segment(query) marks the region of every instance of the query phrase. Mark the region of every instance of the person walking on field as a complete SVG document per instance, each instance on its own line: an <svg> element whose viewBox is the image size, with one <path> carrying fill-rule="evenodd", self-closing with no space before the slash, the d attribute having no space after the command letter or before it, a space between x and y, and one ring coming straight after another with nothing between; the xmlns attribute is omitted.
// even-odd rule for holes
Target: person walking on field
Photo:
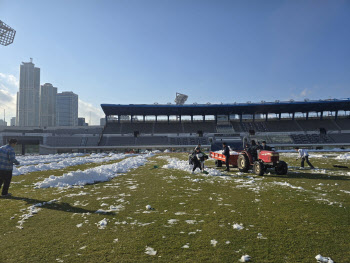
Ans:
<svg viewBox="0 0 350 263"><path fill-rule="evenodd" d="M17 139L10 139L8 144L1 147L0 148L0 189L3 184L2 191L2 196L5 197L11 196L11 195L8 191L12 178L13 164L19 165L20 164L17 160L16 161L14 148L17 143Z"/></svg>
<svg viewBox="0 0 350 263"><path fill-rule="evenodd" d="M230 151L230 150L227 144L224 141L223 146L223 155L225 156L225 160L226 168L224 171L230 171L229 165Z"/></svg>
<svg viewBox="0 0 350 263"><path fill-rule="evenodd" d="M299 147L295 147L295 149L299 154L298 159L297 157L297 161L300 157L301 159L301 167L304 168L304 162L306 161L308 165L309 165L311 169L314 169L314 167L311 163L308 158L309 156L308 151L305 149L299 149Z"/></svg>

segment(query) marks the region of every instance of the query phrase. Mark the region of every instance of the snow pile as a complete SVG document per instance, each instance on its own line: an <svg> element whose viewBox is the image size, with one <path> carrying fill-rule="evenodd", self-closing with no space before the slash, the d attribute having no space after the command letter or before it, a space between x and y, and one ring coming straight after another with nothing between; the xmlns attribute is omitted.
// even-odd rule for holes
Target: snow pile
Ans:
<svg viewBox="0 0 350 263"><path fill-rule="evenodd" d="M58 162L46 163L41 163L36 165L22 166L18 168L14 167L13 171L13 175L18 175L39 171L44 171L58 169L62 169L67 167L72 166L80 165L88 163L100 163L105 162L122 159L131 155L119 154L111 154L106 157L102 158L100 157L104 155L98 155L101 156L96 158L96 154L86 157L67 158Z"/></svg>
<svg viewBox="0 0 350 263"><path fill-rule="evenodd" d="M233 226L233 229L240 230L244 229L243 224L239 224L235 223Z"/></svg>
<svg viewBox="0 0 350 263"><path fill-rule="evenodd" d="M240 259L239 261L242 262L249 262L251 259L252 258L248 255L243 255Z"/></svg>
<svg viewBox="0 0 350 263"><path fill-rule="evenodd" d="M211 239L211 244L213 247L217 247L216 246L218 242L218 240L217 242L214 238L212 241Z"/></svg>
<svg viewBox="0 0 350 263"><path fill-rule="evenodd" d="M157 251L156 251L151 247L146 246L145 253L145 254L152 255L153 256L157 254Z"/></svg>
<svg viewBox="0 0 350 263"><path fill-rule="evenodd" d="M168 160L167 158L168 164L163 166L162 168L169 169L173 169L185 171L191 173L193 168L193 165L189 165L188 162L189 161L180 160L176 158L169 158ZM213 176L225 175L219 171L215 169L209 168L210 169L205 169L206 172L208 172L208 175ZM200 169L196 169L195 173L200 173Z"/></svg>
<svg viewBox="0 0 350 263"><path fill-rule="evenodd" d="M104 218L104 219L98 222L97 225L99 229L105 229L108 223L106 218Z"/></svg>
<svg viewBox="0 0 350 263"><path fill-rule="evenodd" d="M75 185L81 185L92 184L96 182L101 182L108 181L114 177L118 176L118 173L125 173L132 169L139 168L137 167L144 165L147 161L147 157L151 155L142 155L144 156L131 157L124 160L120 162L107 165L103 165L81 171L82 170L73 171L57 177L52 175L48 178L41 182L35 183L36 188L62 187L69 187Z"/></svg>
<svg viewBox="0 0 350 263"><path fill-rule="evenodd" d="M350 160L350 153L344 153L346 154L342 154L336 157L335 159L342 160Z"/></svg>
<svg viewBox="0 0 350 263"><path fill-rule="evenodd" d="M320 255L318 255L315 257L318 262L330 263L334 263L334 261L329 257L324 257L319 254Z"/></svg>
<svg viewBox="0 0 350 263"><path fill-rule="evenodd" d="M164 153L167 153L172 152L168 149L164 150Z"/></svg>
<svg viewBox="0 0 350 263"><path fill-rule="evenodd" d="M83 153L64 153L62 154L58 154L40 155L20 156L16 157L16 158L20 163L21 166L28 165L32 165L36 164L43 163L57 162L64 159L77 157L87 155Z"/></svg>

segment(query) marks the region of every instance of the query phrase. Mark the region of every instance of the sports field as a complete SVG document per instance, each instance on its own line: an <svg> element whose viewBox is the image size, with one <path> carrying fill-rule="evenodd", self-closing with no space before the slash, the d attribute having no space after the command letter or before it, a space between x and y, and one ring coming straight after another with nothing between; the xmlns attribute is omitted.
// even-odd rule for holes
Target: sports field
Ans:
<svg viewBox="0 0 350 263"><path fill-rule="evenodd" d="M228 173L223 172L223 168L214 168L214 160L208 160L206 164L209 174L190 174L186 153L161 153L142 155L109 154L77 155L72 154L41 157L19 157L22 165L15 170L10 190L14 197L0 199L0 262L236 262L247 260L250 256L252 262L317 262L315 256L329 257L336 262L350 262L350 169L333 167L333 165L350 166L350 154L345 152L310 153L310 159L316 169L300 169L295 153L282 153L280 158L288 163L290 172L285 176L276 175L273 170L262 178L250 173L244 175L234 168Z"/></svg>

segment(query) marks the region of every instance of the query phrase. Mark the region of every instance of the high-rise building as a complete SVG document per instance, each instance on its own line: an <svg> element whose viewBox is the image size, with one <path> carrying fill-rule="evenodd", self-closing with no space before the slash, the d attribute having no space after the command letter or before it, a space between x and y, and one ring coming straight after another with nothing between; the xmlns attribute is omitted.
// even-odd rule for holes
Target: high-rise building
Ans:
<svg viewBox="0 0 350 263"><path fill-rule="evenodd" d="M48 83L43 84L45 85L41 85L40 90L39 99L40 97L39 117L40 115L40 125L41 127L45 127L56 126L56 102L57 88L52 86L54 85Z"/></svg>
<svg viewBox="0 0 350 263"><path fill-rule="evenodd" d="M11 122L11 126L16 126L16 117L12 117L11 120L10 124Z"/></svg>
<svg viewBox="0 0 350 263"><path fill-rule="evenodd" d="M40 68L35 67L31 60L30 62L22 62L22 65L20 65L19 90L17 93L17 99L16 122L16 126L39 126L39 100L40 78Z"/></svg>
<svg viewBox="0 0 350 263"><path fill-rule="evenodd" d="M56 100L56 122L57 126L78 126L78 95L72 92L64 92L60 93L57 93Z"/></svg>
<svg viewBox="0 0 350 263"><path fill-rule="evenodd" d="M78 120L78 126L89 126L88 123L85 122L85 118L81 117L79 117Z"/></svg>

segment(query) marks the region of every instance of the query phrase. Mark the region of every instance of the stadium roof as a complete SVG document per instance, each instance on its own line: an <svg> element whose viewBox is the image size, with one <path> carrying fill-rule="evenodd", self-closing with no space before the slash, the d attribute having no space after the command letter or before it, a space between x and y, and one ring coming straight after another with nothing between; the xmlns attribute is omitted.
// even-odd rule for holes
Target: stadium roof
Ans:
<svg viewBox="0 0 350 263"><path fill-rule="evenodd" d="M243 114L252 114L281 113L312 112L335 111L350 111L350 98L344 99L334 99L314 101L282 101L254 103L215 104L189 104L183 105L165 104L131 104L127 105L115 104L100 104L106 116L117 115L149 116L152 115L158 116L167 115L187 115L191 116L198 115L214 115Z"/></svg>

